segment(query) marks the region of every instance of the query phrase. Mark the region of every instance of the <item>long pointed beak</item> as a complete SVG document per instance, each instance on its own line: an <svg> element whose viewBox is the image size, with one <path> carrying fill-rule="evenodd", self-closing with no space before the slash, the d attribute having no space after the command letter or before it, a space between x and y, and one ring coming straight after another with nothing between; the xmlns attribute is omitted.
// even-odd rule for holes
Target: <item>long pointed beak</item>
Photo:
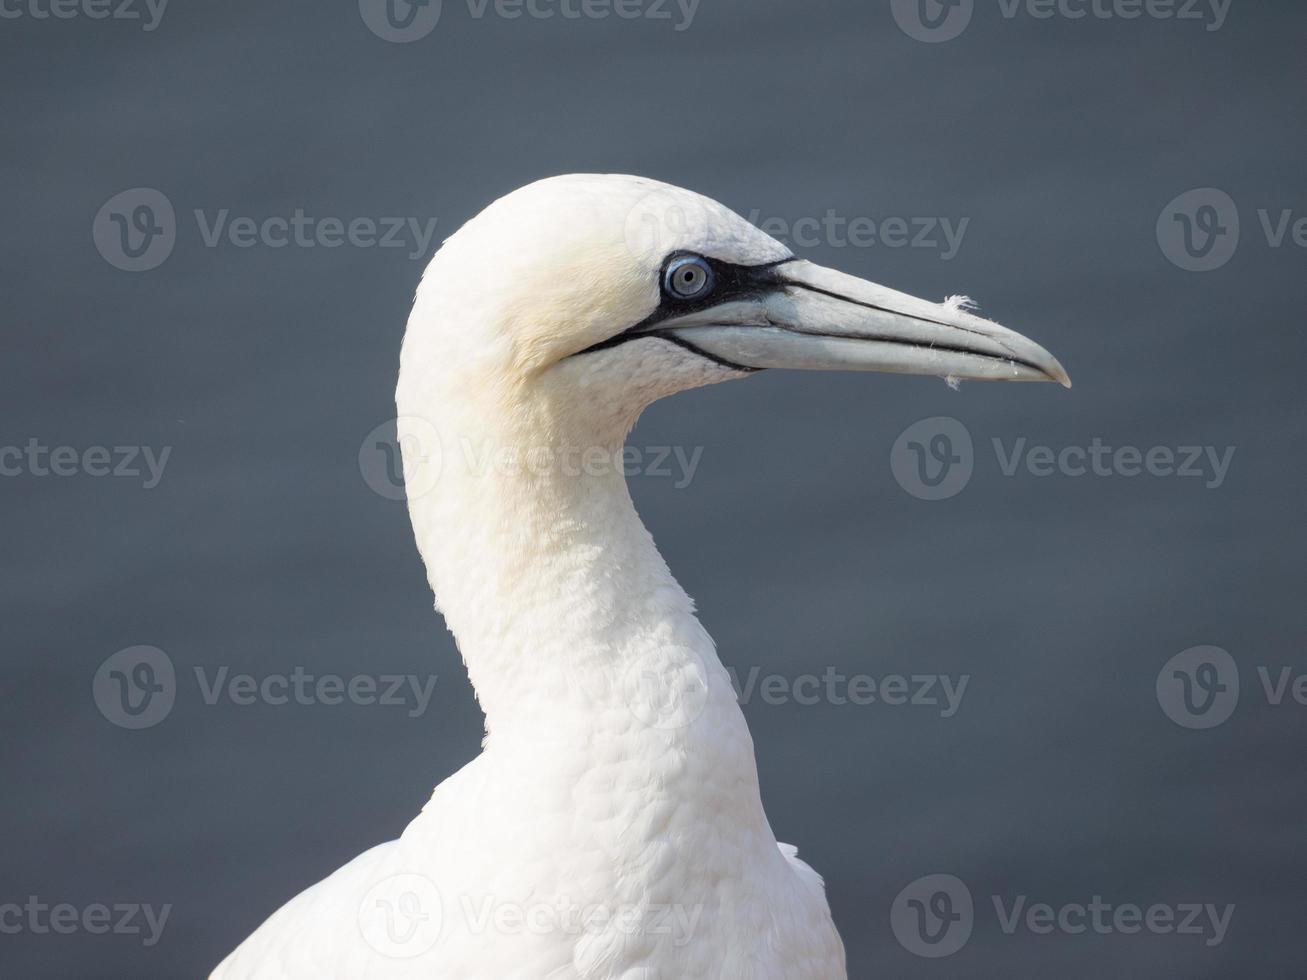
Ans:
<svg viewBox="0 0 1307 980"><path fill-rule="evenodd" d="M767 285L756 293L659 323L656 331L724 363L755 369L863 370L984 380L1055 381L1068 388L1072 383L1062 365L1045 348L1018 333L967 312L961 302L936 304L809 262L795 259L767 270Z"/></svg>

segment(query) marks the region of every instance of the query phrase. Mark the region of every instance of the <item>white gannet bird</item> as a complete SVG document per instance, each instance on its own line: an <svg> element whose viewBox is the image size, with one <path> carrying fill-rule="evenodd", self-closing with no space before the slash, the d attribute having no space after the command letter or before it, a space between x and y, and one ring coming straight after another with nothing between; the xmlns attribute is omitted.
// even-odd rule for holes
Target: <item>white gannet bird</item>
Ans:
<svg viewBox="0 0 1307 980"><path fill-rule="evenodd" d="M724 207L692 192L631 176L571 175L534 182L490 205L442 245L423 277L404 339L397 398L411 519L437 603L457 641L487 720L483 754L443 782L400 838L363 854L277 911L212 973L220 980L844 980L846 962L819 876L774 836L761 803L753 746L726 669L631 504L621 464L624 439L645 407L669 394L774 368L882 371L994 380L1069 381L1058 361L1037 343L965 311L960 301L936 305L808 262Z"/></svg>

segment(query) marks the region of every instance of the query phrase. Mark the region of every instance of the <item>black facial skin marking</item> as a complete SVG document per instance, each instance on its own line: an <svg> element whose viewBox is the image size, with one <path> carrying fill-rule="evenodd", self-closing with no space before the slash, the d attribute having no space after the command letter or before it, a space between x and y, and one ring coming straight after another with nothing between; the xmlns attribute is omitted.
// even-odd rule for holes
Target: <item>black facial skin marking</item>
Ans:
<svg viewBox="0 0 1307 980"><path fill-rule="evenodd" d="M699 297L688 299L676 296L660 284L661 298L659 306L646 319L571 356L577 356L614 347L629 341L646 338L658 338L677 345L719 365L739 372L752 373L763 369L739 365L704 351L673 333L659 331L656 325L667 320L733 301L759 298L783 283L773 272L779 266L798 260L793 256L757 266L744 266L686 251L676 251L667 256L659 269L658 282L665 284L667 270L672 263L684 257L701 258L710 266L715 277L715 287Z"/></svg>

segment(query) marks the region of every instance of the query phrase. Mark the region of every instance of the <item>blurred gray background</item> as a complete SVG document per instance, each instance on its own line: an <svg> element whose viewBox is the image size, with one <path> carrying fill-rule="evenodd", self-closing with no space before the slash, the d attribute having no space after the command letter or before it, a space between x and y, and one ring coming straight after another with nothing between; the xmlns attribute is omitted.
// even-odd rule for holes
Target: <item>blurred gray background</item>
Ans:
<svg viewBox="0 0 1307 980"><path fill-rule="evenodd" d="M141 20L41 16L46 0L10 0L0 26L4 230L0 237L0 412L3 602L0 903L171 905L161 936L53 932L14 907L0 919L0 974L26 978L199 978L283 901L373 844L398 835L438 782L478 753L481 716L425 582L403 505L372 490L359 448L388 418L407 310L425 259L407 232L400 247L205 244L216 216L437 219L436 244L492 199L538 177L569 171L636 172L696 189L775 227L804 228L805 256L931 299L962 292L1059 355L1076 387L965 384L955 393L934 379L770 373L657 404L633 433L634 446L703 449L691 482L647 472L631 478L639 508L730 665L793 685L806 673L970 675L964 699L949 718L937 706L747 701L773 828L823 874L854 978L1281 978L1304 975L1307 706L1267 695L1261 680L1304 672L1303 253L1292 224L1306 215L1302 5L1234 0L1221 19L1204 0L1192 19L1063 13L990 0L949 11L932 44L912 35L913 3L712 0L629 19L507 17L450 0L430 33L395 44L369 2L175 2ZM1003 902L1235 905L1225 936L1003 931L992 896ZM206 702L194 671L286 675L437 675L429 706ZM1006 473L992 440L1005 447L1236 447L1225 478ZM890 929L894 898L923 874L956 875L976 902L971 940L947 959L916 956ZM893 445L907 426L934 415L956 418L975 441L971 480L948 500L923 500L895 479ZM1157 689L1169 659L1199 644L1227 650L1240 680L1237 708L1214 728L1184 728ZM172 708L150 728L126 729L105 700L106 659L138 644L162 649L177 672ZM175 248L150 271L125 272L111 234L157 226L131 196L100 210L132 188L153 188L175 208ZM94 447L172 447L161 478L100 476ZM891 219L968 221L958 249L897 241ZM859 244L794 223L831 214L890 232ZM30 461L31 442L76 452L61 477Z"/></svg>

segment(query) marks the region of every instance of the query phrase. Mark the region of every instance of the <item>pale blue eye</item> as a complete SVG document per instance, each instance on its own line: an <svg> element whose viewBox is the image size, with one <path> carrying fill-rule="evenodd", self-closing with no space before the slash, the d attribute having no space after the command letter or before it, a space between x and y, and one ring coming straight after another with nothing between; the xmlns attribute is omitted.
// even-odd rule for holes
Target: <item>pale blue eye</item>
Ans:
<svg viewBox="0 0 1307 980"><path fill-rule="evenodd" d="M664 286L668 293L680 299L696 299L706 295L712 290L714 283L714 274L708 263L702 258L695 256L686 256L675 260L667 268L664 279Z"/></svg>

